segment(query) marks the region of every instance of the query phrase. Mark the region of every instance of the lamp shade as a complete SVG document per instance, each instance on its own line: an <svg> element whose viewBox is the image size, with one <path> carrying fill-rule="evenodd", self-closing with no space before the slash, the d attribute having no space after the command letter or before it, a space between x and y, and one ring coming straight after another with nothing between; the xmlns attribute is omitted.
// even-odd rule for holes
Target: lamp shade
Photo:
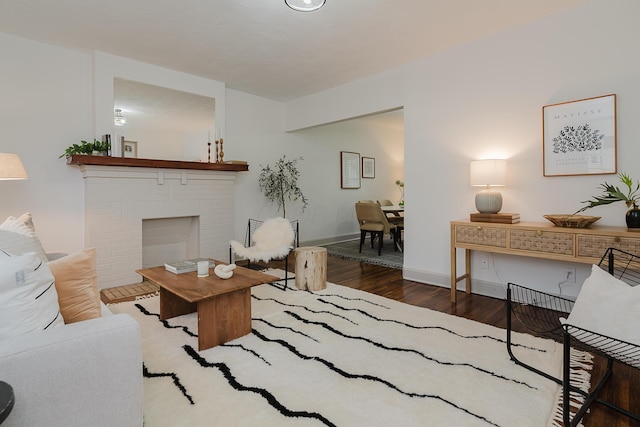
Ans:
<svg viewBox="0 0 640 427"><path fill-rule="evenodd" d="M316 10L321 8L325 4L326 0L285 0L285 3L292 9L298 11L307 12Z"/></svg>
<svg viewBox="0 0 640 427"><path fill-rule="evenodd" d="M0 180L15 180L26 179L28 178L27 174L19 157L17 154L7 153L0 153Z"/></svg>
<svg viewBox="0 0 640 427"><path fill-rule="evenodd" d="M506 186L506 160L500 159L488 159L486 160L482 160L472 161L470 164L470 184L473 186Z"/></svg>

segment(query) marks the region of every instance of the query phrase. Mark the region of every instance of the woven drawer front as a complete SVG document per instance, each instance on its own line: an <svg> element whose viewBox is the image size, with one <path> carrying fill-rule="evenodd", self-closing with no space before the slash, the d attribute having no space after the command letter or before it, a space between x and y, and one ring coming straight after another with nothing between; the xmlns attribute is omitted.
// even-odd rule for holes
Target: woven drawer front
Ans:
<svg viewBox="0 0 640 427"><path fill-rule="evenodd" d="M480 245L506 248L507 235L506 231L507 230L482 226L456 226L455 234L456 242L459 243L476 244Z"/></svg>
<svg viewBox="0 0 640 427"><path fill-rule="evenodd" d="M636 255L640 255L640 236L635 238L593 235L578 235L578 257L587 257L600 259L608 248L611 247L625 251Z"/></svg>
<svg viewBox="0 0 640 427"><path fill-rule="evenodd" d="M574 250L573 235L571 234L522 230L511 230L510 249L524 250L538 252L568 255L573 256Z"/></svg>

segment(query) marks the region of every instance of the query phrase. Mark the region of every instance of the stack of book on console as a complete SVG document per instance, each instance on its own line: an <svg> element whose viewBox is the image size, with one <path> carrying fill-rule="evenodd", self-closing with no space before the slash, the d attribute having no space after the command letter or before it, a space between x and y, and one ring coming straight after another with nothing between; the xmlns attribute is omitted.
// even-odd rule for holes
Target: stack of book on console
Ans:
<svg viewBox="0 0 640 427"><path fill-rule="evenodd" d="M470 213L470 222L481 222L496 223L511 224L520 223L520 213L499 213L495 214L475 213Z"/></svg>
<svg viewBox="0 0 640 427"><path fill-rule="evenodd" d="M213 261L206 258L198 258L194 259L173 262L165 263L165 268L166 270L176 274L180 274L189 272L193 272L197 270L197 263L200 261L209 261L209 268L214 268L215 264Z"/></svg>

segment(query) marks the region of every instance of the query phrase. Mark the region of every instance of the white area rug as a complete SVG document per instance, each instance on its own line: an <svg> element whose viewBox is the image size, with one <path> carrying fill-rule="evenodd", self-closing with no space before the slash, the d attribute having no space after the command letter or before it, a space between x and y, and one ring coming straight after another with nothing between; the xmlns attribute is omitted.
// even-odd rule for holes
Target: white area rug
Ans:
<svg viewBox="0 0 640 427"><path fill-rule="evenodd" d="M195 314L185 315L164 322L158 321L159 297L111 305L111 311L129 313L141 323L145 371L144 390L144 408L145 426L278 426L465 426L539 427L550 425L561 388L555 384L511 362L506 351L504 330L468 320L405 304L330 283L326 290L313 293L267 284L252 288L252 333L229 343L203 351L197 352L197 324ZM557 376L561 374L562 345L523 334L515 334L518 357Z"/></svg>

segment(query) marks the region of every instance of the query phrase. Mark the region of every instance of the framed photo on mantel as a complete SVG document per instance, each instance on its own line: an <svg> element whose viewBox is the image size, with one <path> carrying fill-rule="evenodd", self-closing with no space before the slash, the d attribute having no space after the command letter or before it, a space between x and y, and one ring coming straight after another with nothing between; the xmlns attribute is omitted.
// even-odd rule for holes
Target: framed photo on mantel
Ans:
<svg viewBox="0 0 640 427"><path fill-rule="evenodd" d="M137 145L139 144L135 141L130 141L124 140L124 136L121 141L121 147L122 157L129 158L137 158L138 156Z"/></svg>
<svg viewBox="0 0 640 427"><path fill-rule="evenodd" d="M583 175L598 174L613 174L617 172L616 140L616 94L603 96L543 106L543 176L552 176Z"/></svg>

